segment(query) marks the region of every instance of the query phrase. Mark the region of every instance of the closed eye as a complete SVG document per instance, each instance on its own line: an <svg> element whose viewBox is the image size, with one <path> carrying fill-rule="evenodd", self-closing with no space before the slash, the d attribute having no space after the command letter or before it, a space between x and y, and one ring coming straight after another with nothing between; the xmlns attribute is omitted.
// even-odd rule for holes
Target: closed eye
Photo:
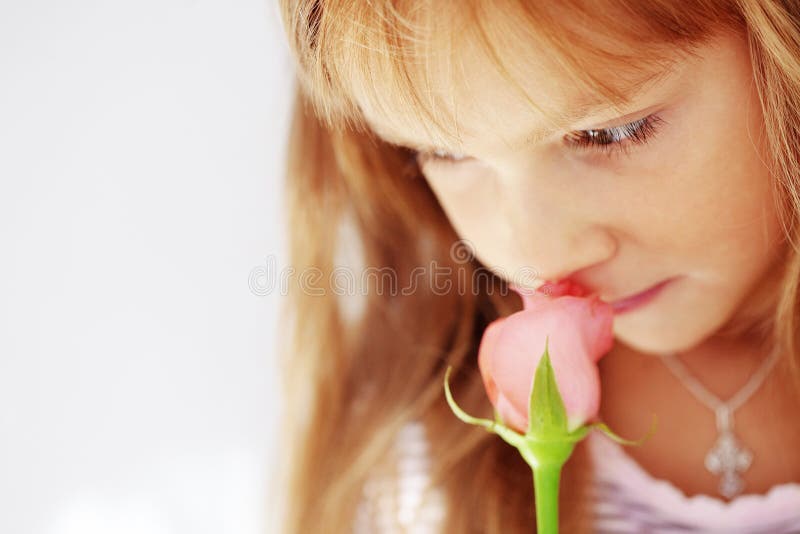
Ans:
<svg viewBox="0 0 800 534"><path fill-rule="evenodd" d="M644 145L658 132L660 127L665 121L659 115L653 114L620 126L599 129L583 130L567 134L564 139L566 145L575 150L591 150L610 155L617 152L627 152L632 145ZM417 159L420 165L429 163L451 165L475 159L466 155L450 153L439 150L434 151L417 151Z"/></svg>
<svg viewBox="0 0 800 534"><path fill-rule="evenodd" d="M658 130L664 121L660 116L654 114L621 126L602 129L584 130L564 137L567 144L577 149L595 149L607 154L618 150L625 151L632 145L641 145L647 143Z"/></svg>

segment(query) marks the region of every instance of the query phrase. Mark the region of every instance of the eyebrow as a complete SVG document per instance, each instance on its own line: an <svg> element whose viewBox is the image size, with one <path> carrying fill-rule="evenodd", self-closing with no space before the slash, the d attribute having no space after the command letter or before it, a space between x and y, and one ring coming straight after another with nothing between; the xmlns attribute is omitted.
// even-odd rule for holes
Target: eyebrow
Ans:
<svg viewBox="0 0 800 534"><path fill-rule="evenodd" d="M564 125L569 125L583 120L602 111L611 108L607 102L590 99L585 99L572 106L570 112L562 115ZM371 129L386 142L396 146L420 152L432 152L440 150L447 152L457 152L456 147L436 146L420 143L387 133L370 125ZM630 96L625 99L623 106L628 105L650 87L657 84L673 71L670 67L650 73L630 88ZM511 150L515 151L540 142L563 128L563 127L544 127L524 135L517 139L506 143Z"/></svg>

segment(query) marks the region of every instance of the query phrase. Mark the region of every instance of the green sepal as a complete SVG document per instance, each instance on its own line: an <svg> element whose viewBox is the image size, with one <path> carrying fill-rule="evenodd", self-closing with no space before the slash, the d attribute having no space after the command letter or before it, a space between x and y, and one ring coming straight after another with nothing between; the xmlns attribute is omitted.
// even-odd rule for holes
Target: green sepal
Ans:
<svg viewBox="0 0 800 534"><path fill-rule="evenodd" d="M572 432L567 435L565 439L569 441L576 442L583 440L588 433L591 429L591 426L587 425L582 425L584 426L579 427Z"/></svg>
<svg viewBox="0 0 800 534"><path fill-rule="evenodd" d="M592 423L581 428L597 428L603 432L616 442L627 445L641 445L655 433L657 426L657 415L653 413L653 419L649 430L643 437L638 440L628 440L619 436L610 429L605 423L601 422Z"/></svg>
<svg viewBox="0 0 800 534"><path fill-rule="evenodd" d="M563 400L559 390L548 352L549 338L547 335L543 354L537 366L529 400L529 423L527 435L533 436L540 441L559 441L569 434L567 416Z"/></svg>
<svg viewBox="0 0 800 534"><path fill-rule="evenodd" d="M505 425L505 424L500 413L496 408L497 407L493 407L494 419L496 423L501 425Z"/></svg>
<svg viewBox="0 0 800 534"><path fill-rule="evenodd" d="M471 425L484 427L487 431L499 435L503 440L519 449L524 443L524 436L507 427L498 420L499 416L495 409L495 416L496 420L492 421L487 419L473 417L462 410L455 402L450 391L449 384L449 376L452 370L452 366L448 366L445 374L444 383L446 399L451 409L460 420Z"/></svg>

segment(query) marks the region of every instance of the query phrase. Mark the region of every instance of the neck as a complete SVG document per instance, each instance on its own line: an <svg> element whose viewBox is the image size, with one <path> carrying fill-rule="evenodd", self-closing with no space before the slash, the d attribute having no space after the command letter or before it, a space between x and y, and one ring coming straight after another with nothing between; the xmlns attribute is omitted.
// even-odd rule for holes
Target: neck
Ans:
<svg viewBox="0 0 800 534"><path fill-rule="evenodd" d="M677 354L677 357L693 376L707 389L721 399L725 400L731 397L745 385L753 374L764 364L772 349L770 345L762 341L745 339L736 341L722 337L713 337L698 345ZM648 354L641 357L653 357Z"/></svg>
<svg viewBox="0 0 800 534"><path fill-rule="evenodd" d="M719 478L703 469L704 458L718 437L713 411L693 397L685 385L673 375L657 355L640 353L617 341L613 350L599 361L602 393L599 418L621 436L637 440L649 430L653 413L658 417L658 430L640 447L628 447L624 450L655 477L668 479L690 496L699 493L716 495ZM735 411L736 433L759 460L745 473L749 492L762 493L774 484L796 479L800 471L800 460L794 453L800 445L800 429L794 422L799 403L795 390L783 386L789 383L776 366L770 372L751 397ZM726 402L741 389L769 355L770 347L754 341L734 343L731 338L713 338L680 353L678 357L687 369L709 392Z"/></svg>
<svg viewBox="0 0 800 534"><path fill-rule="evenodd" d="M599 361L601 380L601 419L604 414L616 419L632 417L630 407L642 403L649 404L656 413L678 406L677 399L686 400L694 398L686 385L669 370L659 355L642 353L618 341L612 351ZM713 337L676 355L688 372L709 392L724 402L729 400L743 388L761 367L771 352L772 346L754 339L733 341L729 338ZM778 403L782 405L800 405L800 397L789 374L781 368L786 355L780 355L777 364L769 371L750 399L760 402ZM637 427L644 422L640 414L636 414L640 422L626 421ZM695 409L711 413L707 407L697 403ZM752 403L746 400L745 405Z"/></svg>
<svg viewBox="0 0 800 534"><path fill-rule="evenodd" d="M737 340L722 336L714 336L693 347L676 353L677 357L686 369L710 392L724 401L736 394L762 365L771 352L773 344L759 337L741 338ZM647 388L658 387L666 380L685 390L685 386L671 376L664 378L670 373L659 355L642 353L617 340L611 352L600 360L600 370L603 382L618 384L637 382ZM787 355L780 354L776 363L763 382L775 390L772 394L800 404L800 390L792 374L787 372L786 363ZM603 395L627 396L630 389L615 387L614 391L604 390Z"/></svg>

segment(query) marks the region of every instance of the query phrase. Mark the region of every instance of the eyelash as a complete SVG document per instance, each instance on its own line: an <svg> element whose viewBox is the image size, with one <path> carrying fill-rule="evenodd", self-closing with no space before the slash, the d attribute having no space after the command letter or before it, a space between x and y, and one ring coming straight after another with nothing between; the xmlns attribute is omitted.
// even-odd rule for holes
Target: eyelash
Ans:
<svg viewBox="0 0 800 534"><path fill-rule="evenodd" d="M641 145L646 143L656 134L664 120L657 115L653 114L638 120L619 126L600 129L584 130L566 138L568 145L578 150L595 150L610 157L616 153L621 152L627 155L631 145ZM455 164L472 158L468 157L460 158L452 154L436 151L416 152L421 161L448 164Z"/></svg>
<svg viewBox="0 0 800 534"><path fill-rule="evenodd" d="M575 139L567 138L569 144L579 149L595 149L609 156L616 152L624 152L626 156L631 145L641 145L647 143L658 130L660 125L664 120L654 114L621 126L602 129L589 130L581 131Z"/></svg>

